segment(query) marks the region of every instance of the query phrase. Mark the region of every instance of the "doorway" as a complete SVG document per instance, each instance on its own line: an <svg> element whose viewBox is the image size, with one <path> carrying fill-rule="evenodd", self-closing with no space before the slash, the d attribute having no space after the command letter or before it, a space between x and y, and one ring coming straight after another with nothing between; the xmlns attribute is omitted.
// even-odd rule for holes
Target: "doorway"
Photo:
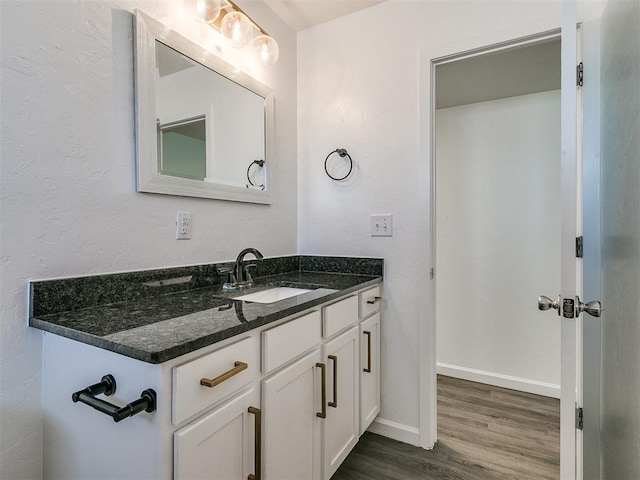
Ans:
<svg viewBox="0 0 640 480"><path fill-rule="evenodd" d="M436 335L437 368L440 375L473 382L464 388L473 389L475 385L491 385L521 392L534 401L539 394L543 409L560 397L560 324L557 319L537 311L535 301L538 291L560 291L560 138L560 37L557 31L532 39L464 56L445 58L435 64L435 107L434 212ZM451 399L444 392L438 406ZM499 389L485 394L501 396Z"/></svg>

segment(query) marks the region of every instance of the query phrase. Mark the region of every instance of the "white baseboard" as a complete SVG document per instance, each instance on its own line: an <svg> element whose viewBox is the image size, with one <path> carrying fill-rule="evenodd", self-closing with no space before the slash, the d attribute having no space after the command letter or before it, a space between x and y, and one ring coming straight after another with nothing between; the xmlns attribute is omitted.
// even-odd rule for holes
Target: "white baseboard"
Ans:
<svg viewBox="0 0 640 480"><path fill-rule="evenodd" d="M377 417L366 430L398 441L416 446L420 446L420 440L419 429Z"/></svg>
<svg viewBox="0 0 640 480"><path fill-rule="evenodd" d="M560 398L560 385L541 382L533 380L505 375L442 363L437 362L437 373L443 375L477 382L526 392L549 397Z"/></svg>

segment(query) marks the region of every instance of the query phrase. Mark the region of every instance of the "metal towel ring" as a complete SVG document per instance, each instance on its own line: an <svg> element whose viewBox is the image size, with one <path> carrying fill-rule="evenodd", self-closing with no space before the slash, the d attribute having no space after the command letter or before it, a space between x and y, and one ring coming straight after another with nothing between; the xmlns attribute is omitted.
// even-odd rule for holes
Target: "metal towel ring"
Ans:
<svg viewBox="0 0 640 480"><path fill-rule="evenodd" d="M264 183L259 185L254 184L250 177L250 173L251 167L255 164L256 164L260 167L264 167L265 161L266 160L255 160L249 164L246 175L248 181L251 186L260 188L265 191L265 185ZM246 188L250 188L250 186L246 184Z"/></svg>
<svg viewBox="0 0 640 480"><path fill-rule="evenodd" d="M351 157L348 153L346 149L339 148L329 153L325 159L324 168L326 173L332 180L339 181L345 180L351 173L353 169L353 161ZM330 174L327 167L327 161L332 154L337 153L340 157L344 158L346 156L349 160L349 170L346 175L340 178L335 177Z"/></svg>

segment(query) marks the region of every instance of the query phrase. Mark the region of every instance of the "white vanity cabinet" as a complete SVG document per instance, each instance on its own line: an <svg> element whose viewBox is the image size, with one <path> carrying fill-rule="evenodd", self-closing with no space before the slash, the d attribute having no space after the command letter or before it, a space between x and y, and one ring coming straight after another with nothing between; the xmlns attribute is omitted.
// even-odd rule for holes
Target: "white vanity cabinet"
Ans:
<svg viewBox="0 0 640 480"><path fill-rule="evenodd" d="M151 364L52 334L45 334L43 342L44 442L44 477L55 479L142 479L185 480L205 478L220 480L328 480L346 457L379 410L379 301L369 305L367 299L379 296L379 286L310 309L160 364ZM118 423L86 405L71 402L71 394L96 382L105 374L112 374L118 384L114 396L98 396L119 406L138 398L142 389L153 388L157 394L157 409L152 413L142 413ZM363 367L370 366L371 373L363 373Z"/></svg>
<svg viewBox="0 0 640 480"><path fill-rule="evenodd" d="M359 294L359 307L361 322L359 327L361 348L359 373L360 381L360 434L363 434L373 421L380 411L380 315L379 311L381 298L380 287L376 286Z"/></svg>
<svg viewBox="0 0 640 480"><path fill-rule="evenodd" d="M47 332L43 336L42 388L43 394L43 478L50 480L111 480L115 478L126 478L131 480L170 479L172 475L172 457L170 421L170 375L161 365L143 362ZM72 402L72 393L98 382L106 374L111 374L116 380L116 392L109 396L101 395L97 397L113 404L122 406L137 398L143 389L154 389L157 393L157 411L150 414L144 412L116 423L108 416L84 404Z"/></svg>
<svg viewBox="0 0 640 480"><path fill-rule="evenodd" d="M245 479L255 471L255 445L260 439L255 428L255 416L259 411L255 405L259 405L259 395L255 388L250 388L202 417L179 430L174 435L174 479L178 480L215 478L224 479Z"/></svg>
<svg viewBox="0 0 640 480"><path fill-rule="evenodd" d="M258 378L260 361L256 339L252 336L247 336L227 346L176 366L172 368L172 423L177 426L194 415L219 402Z"/></svg>
<svg viewBox="0 0 640 480"><path fill-rule="evenodd" d="M321 398L321 370L319 366L321 358L318 348L266 379L262 383L263 415L263 480L319 480L321 471L321 447L320 449L321 419L317 413L322 411Z"/></svg>
<svg viewBox="0 0 640 480"><path fill-rule="evenodd" d="M321 314L318 309L262 332L263 372L268 376L262 381L263 425L264 429L262 454L264 479L282 480L289 479L310 479L319 480L321 471L320 452L321 417L316 414L322 409L322 381L324 376L326 384L326 367L321 362L320 348L321 340Z"/></svg>
<svg viewBox="0 0 640 480"><path fill-rule="evenodd" d="M329 479L356 444L360 435L359 397L360 363L358 296L352 295L322 308L322 314L314 312L263 332L263 365L267 373L293 359L312 345L317 347L303 357L266 378L262 383L262 402L264 414L263 458L264 464L263 472L265 480ZM322 321L322 338L320 334L320 317Z"/></svg>
<svg viewBox="0 0 640 480"><path fill-rule="evenodd" d="M323 357L327 367L327 412L323 427L323 479L327 480L332 476L356 444L360 436L359 421L359 345L358 341L359 331L358 326L354 326L323 345Z"/></svg>
<svg viewBox="0 0 640 480"><path fill-rule="evenodd" d="M232 344L172 368L172 424L179 425L189 418L231 396L230 400L197 418L174 433L174 480L183 480L211 478L234 479L246 478L260 464L255 462L256 445L260 442L260 429L255 429L256 421L260 422L260 399L258 385L253 385L259 376L259 349L255 336L248 336Z"/></svg>

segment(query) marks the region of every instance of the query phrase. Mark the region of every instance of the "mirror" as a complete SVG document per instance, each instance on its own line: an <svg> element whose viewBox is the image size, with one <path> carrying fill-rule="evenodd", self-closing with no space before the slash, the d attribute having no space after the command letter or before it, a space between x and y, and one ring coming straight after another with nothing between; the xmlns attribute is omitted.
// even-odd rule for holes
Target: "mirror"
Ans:
<svg viewBox="0 0 640 480"><path fill-rule="evenodd" d="M227 63L148 16L136 11L136 118L137 140L137 191L268 204L271 203L270 171L273 167L271 132L273 131L273 98L268 88L246 74L240 73Z"/></svg>

